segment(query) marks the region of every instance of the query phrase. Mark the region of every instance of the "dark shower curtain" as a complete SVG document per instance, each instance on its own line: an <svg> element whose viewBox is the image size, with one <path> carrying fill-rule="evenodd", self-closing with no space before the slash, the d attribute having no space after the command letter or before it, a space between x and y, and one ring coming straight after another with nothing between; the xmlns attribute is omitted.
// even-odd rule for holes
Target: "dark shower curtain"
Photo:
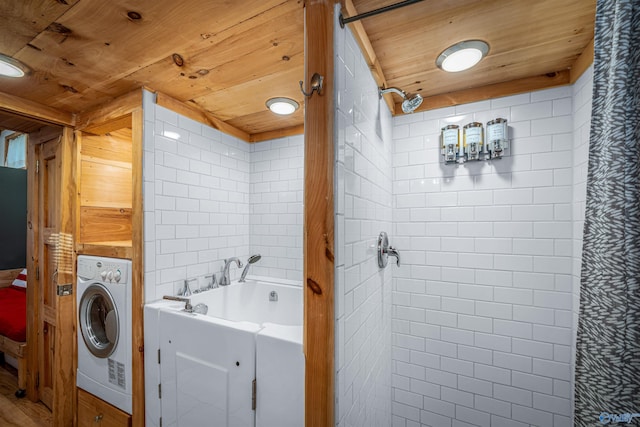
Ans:
<svg viewBox="0 0 640 427"><path fill-rule="evenodd" d="M593 100L587 185L587 193L581 274L580 307L577 338L575 382L575 426L593 426L631 421L631 425L640 425L640 123L640 0L598 0L596 14Z"/></svg>

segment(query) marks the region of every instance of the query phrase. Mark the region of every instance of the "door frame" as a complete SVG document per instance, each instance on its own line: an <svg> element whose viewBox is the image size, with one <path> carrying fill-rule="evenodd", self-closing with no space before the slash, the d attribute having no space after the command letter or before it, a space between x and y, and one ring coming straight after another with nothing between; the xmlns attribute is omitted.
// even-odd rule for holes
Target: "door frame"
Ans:
<svg viewBox="0 0 640 427"><path fill-rule="evenodd" d="M30 136L27 147L27 184L28 188L27 215L27 267L30 272L27 292L27 395L30 400L38 401L37 379L38 375L38 336L36 327L39 321L38 304L38 282L34 268L37 262L37 232L34 228L35 221L32 215L37 210L33 204L34 185L37 178L34 165L35 153L35 139ZM73 128L76 119L73 114L49 107L8 94L0 92L0 111L19 115L31 120L62 127L62 150L63 166L61 187L68 198L61 197L61 206L65 203L68 207L75 199L75 184L72 167L73 152L69 151L73 144ZM56 330L63 336L55 338L56 348L64 350L58 359L64 370L57 369L54 378L55 389L67 391L54 394L53 406L58 410L53 411L54 426L68 426L73 424L74 410L74 393L68 393L69 387L75 387L75 363L73 355L75 350L75 325L74 306L68 307L68 303L74 304L74 298L68 297L57 306L71 314L60 320L60 327ZM61 219L61 230L72 233L70 226L73 222L73 212L67 212ZM71 278L63 275L57 278L58 283L69 283Z"/></svg>

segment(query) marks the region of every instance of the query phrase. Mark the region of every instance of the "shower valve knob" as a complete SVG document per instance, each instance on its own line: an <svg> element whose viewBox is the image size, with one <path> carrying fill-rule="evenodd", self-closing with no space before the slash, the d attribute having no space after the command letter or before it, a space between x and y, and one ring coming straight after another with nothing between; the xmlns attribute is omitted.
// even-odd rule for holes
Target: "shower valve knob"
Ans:
<svg viewBox="0 0 640 427"><path fill-rule="evenodd" d="M378 238L377 248L378 250L378 264L379 268L385 268L388 263L388 257L392 256L396 257L396 263L399 268L400 266L400 255L398 251L389 244L387 233L383 231L380 234Z"/></svg>

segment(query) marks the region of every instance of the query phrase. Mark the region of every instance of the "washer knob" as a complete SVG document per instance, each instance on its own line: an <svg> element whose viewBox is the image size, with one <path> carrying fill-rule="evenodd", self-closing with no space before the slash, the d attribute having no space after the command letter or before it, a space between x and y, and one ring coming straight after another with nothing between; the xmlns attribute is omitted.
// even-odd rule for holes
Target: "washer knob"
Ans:
<svg viewBox="0 0 640 427"><path fill-rule="evenodd" d="M100 274L101 277L103 281L105 281L107 277L107 273L106 271L102 271Z"/></svg>
<svg viewBox="0 0 640 427"><path fill-rule="evenodd" d="M107 278L109 282L113 281L114 275L113 271L111 270L107 272Z"/></svg>
<svg viewBox="0 0 640 427"><path fill-rule="evenodd" d="M118 268L114 273L114 278L116 282L119 282L121 280L122 274L120 270Z"/></svg>

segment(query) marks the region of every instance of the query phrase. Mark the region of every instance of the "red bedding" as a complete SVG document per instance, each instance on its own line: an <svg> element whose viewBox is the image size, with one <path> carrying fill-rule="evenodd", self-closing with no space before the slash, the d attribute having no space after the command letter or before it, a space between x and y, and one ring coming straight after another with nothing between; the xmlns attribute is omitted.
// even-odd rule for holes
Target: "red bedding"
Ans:
<svg viewBox="0 0 640 427"><path fill-rule="evenodd" d="M22 342L26 342L26 289L13 286L0 288L0 335L7 337L12 340Z"/></svg>

